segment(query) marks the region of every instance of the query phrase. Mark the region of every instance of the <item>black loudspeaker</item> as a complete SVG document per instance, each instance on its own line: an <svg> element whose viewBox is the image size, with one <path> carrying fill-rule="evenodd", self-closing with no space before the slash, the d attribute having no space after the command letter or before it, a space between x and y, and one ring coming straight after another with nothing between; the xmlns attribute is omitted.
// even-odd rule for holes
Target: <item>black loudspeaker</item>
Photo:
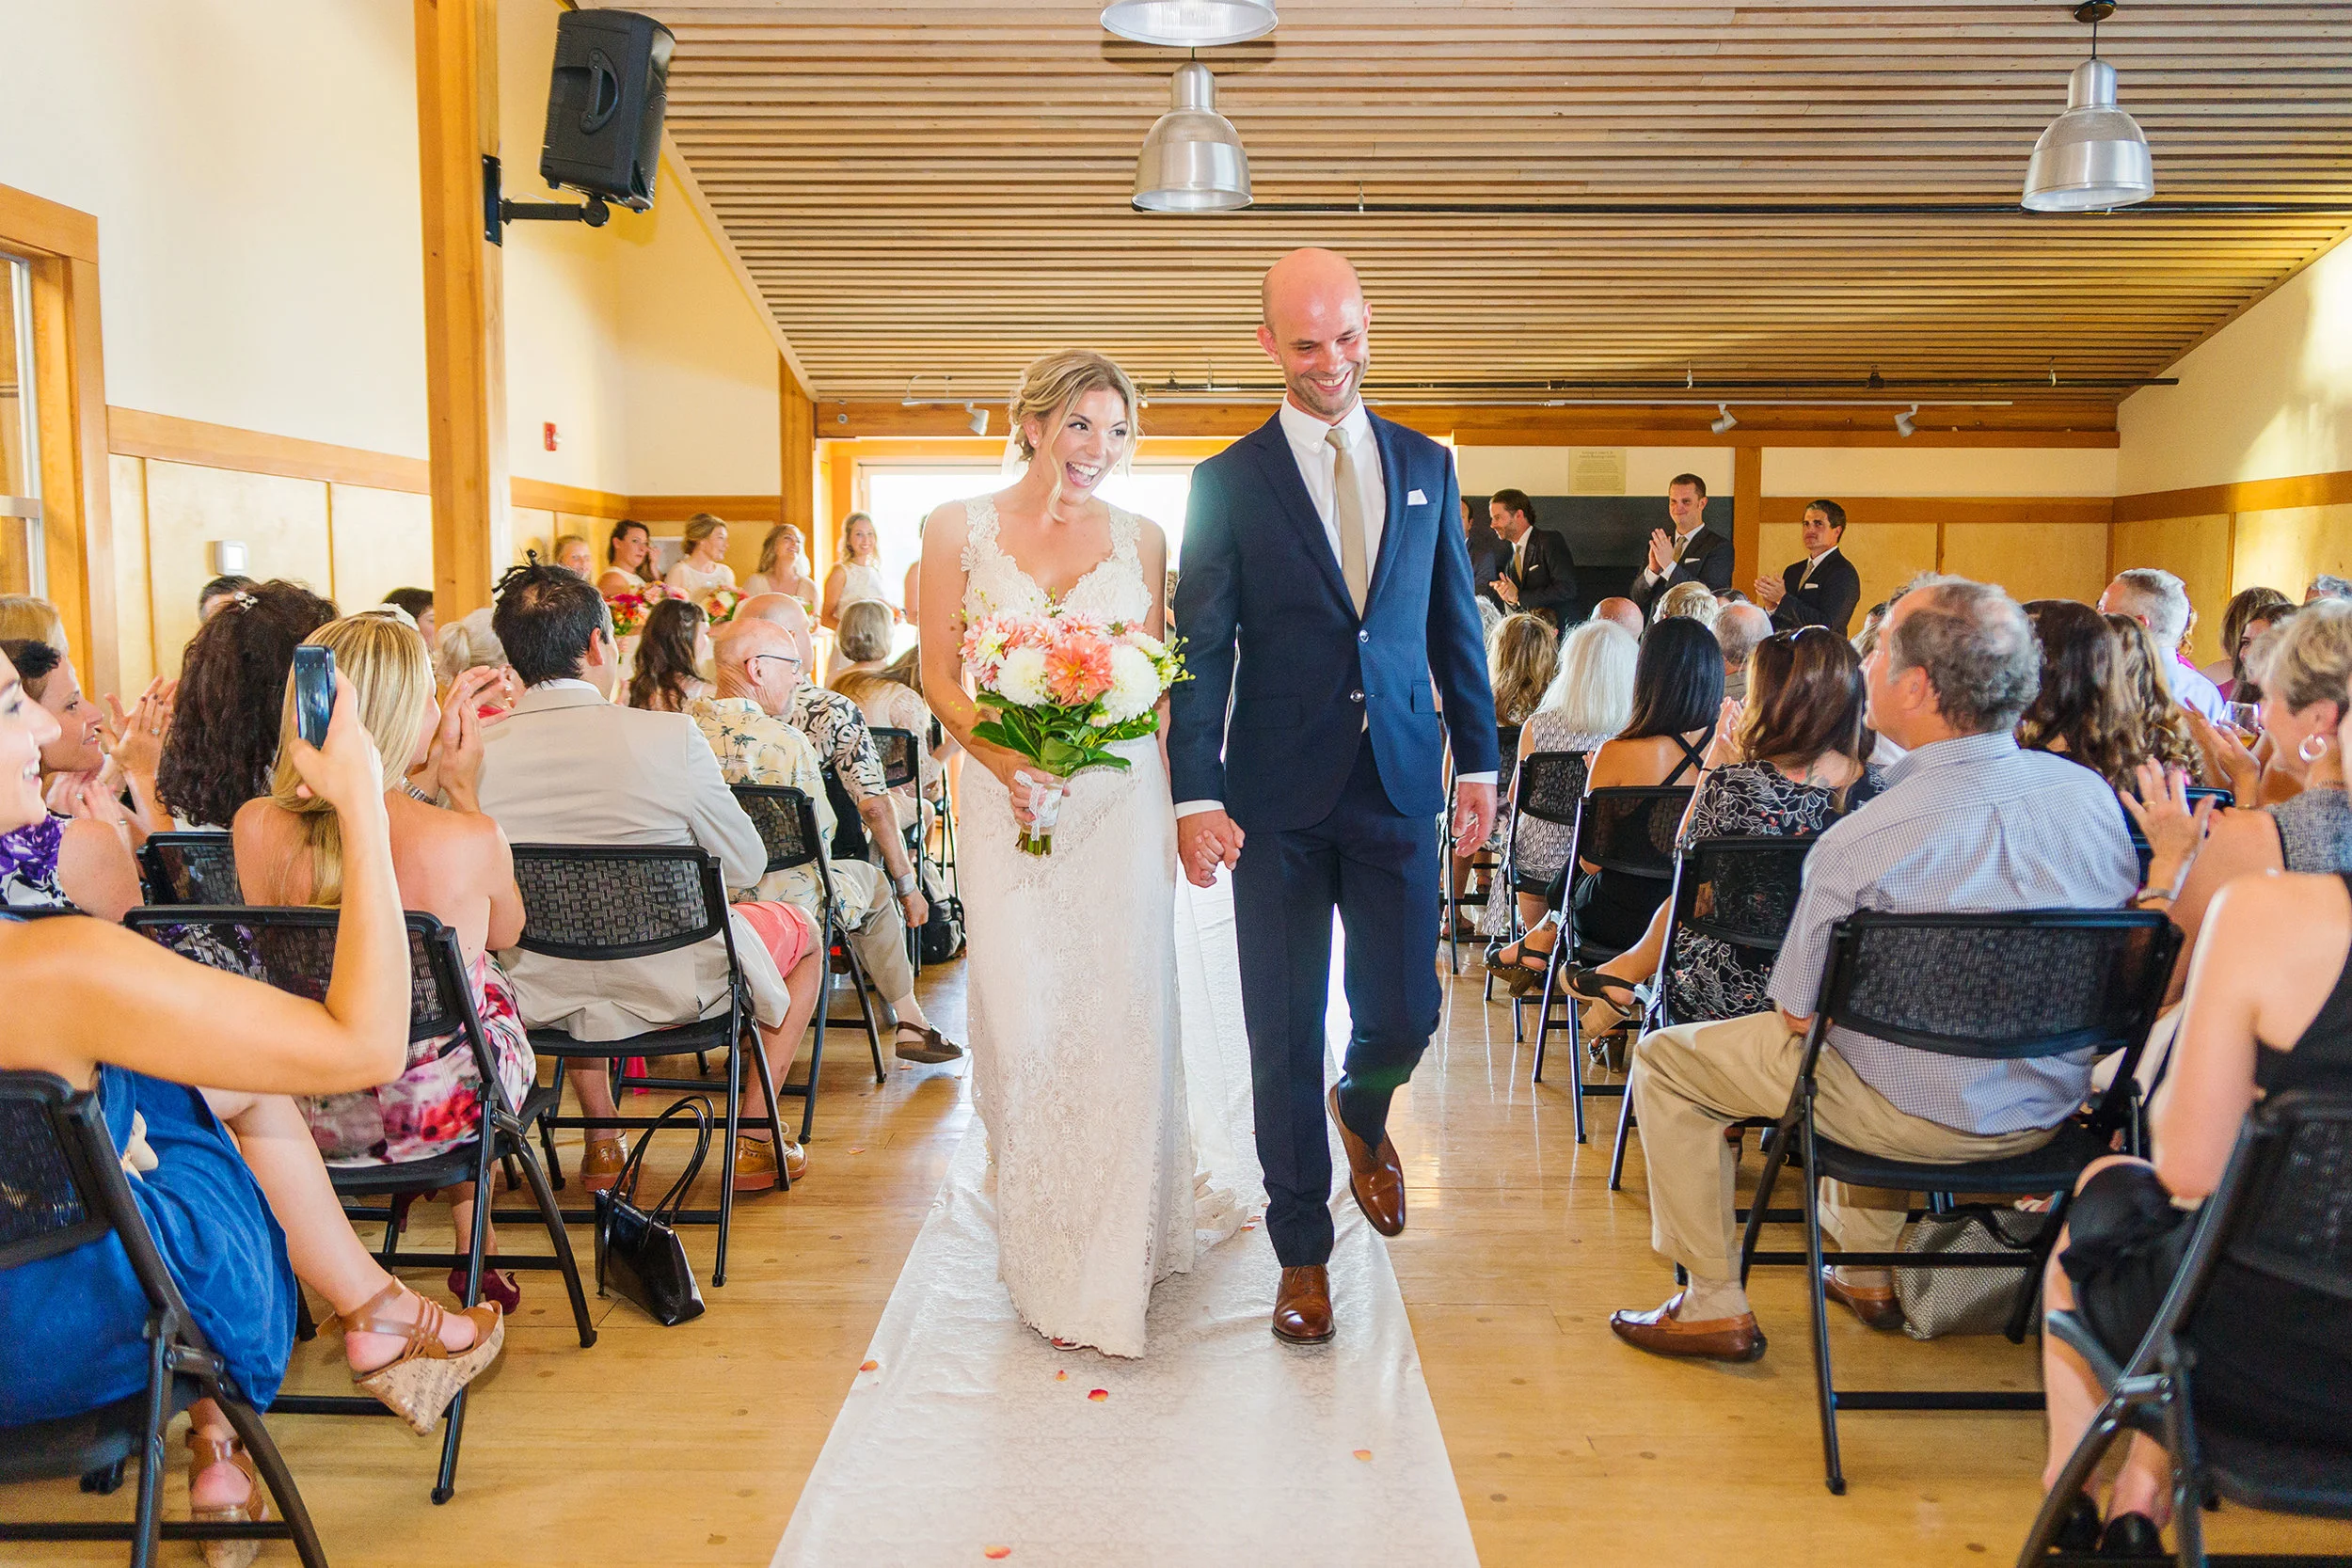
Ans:
<svg viewBox="0 0 2352 1568"><path fill-rule="evenodd" d="M601 197L640 212L652 206L666 103L666 77L675 40L668 28L651 17L620 10L572 10L559 18L540 174L548 183Z"/></svg>

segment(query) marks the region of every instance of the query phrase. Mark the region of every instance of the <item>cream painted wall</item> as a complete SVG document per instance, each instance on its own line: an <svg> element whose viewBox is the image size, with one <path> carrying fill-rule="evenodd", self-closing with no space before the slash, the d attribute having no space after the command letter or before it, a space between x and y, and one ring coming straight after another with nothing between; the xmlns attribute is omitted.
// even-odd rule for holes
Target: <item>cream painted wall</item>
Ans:
<svg viewBox="0 0 2352 1568"><path fill-rule="evenodd" d="M1534 495L1571 495L1570 477L1576 448L1458 445L1454 452L1462 490L1470 495L1487 494L1498 488L1515 487ZM1668 483L1677 473L1697 473L1707 483L1710 495L1729 496L1734 483L1732 449L1712 447L1673 448L1626 448L1626 495L1663 497Z"/></svg>
<svg viewBox="0 0 2352 1568"><path fill-rule="evenodd" d="M1903 496L1908 497L2106 497L2117 494L2118 452L2113 449L1909 448L1767 448L1763 451L1762 493L1773 497Z"/></svg>
<svg viewBox="0 0 2352 1568"><path fill-rule="evenodd" d="M100 224L105 373L110 403L190 419L419 457L427 451L412 9L408 0L256 5L233 0L0 0L0 31L11 67L0 103L0 182L96 215Z"/></svg>
<svg viewBox="0 0 2352 1568"><path fill-rule="evenodd" d="M2352 246L2339 245L2171 367L2178 387L2142 388L2125 400L2119 408L2121 494L2131 494L2352 469Z"/></svg>

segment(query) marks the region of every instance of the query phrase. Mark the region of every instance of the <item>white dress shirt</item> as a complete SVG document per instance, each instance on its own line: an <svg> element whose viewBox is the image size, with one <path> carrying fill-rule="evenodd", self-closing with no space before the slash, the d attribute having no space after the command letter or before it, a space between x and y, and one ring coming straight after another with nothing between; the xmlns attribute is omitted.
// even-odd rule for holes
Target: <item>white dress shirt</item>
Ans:
<svg viewBox="0 0 2352 1568"><path fill-rule="evenodd" d="M1829 554L1836 553L1839 546L1833 545L1820 552L1808 557L1806 569L1801 576L1798 588L1802 589L1809 583L1813 576Z"/></svg>
<svg viewBox="0 0 2352 1568"><path fill-rule="evenodd" d="M1705 526L1703 522L1687 532L1677 535L1674 540L1673 564L1679 565L1684 552L1692 540ZM1661 574L1652 567L1645 567L1639 580L1644 586L1661 579ZM1667 575L1671 575L1671 567Z"/></svg>

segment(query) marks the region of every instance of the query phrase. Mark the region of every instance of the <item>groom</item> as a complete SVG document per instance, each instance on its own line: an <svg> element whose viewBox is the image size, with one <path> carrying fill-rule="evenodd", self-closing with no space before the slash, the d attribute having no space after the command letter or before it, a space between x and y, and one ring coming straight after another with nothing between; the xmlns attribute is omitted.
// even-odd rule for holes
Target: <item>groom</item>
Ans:
<svg viewBox="0 0 2352 1568"><path fill-rule="evenodd" d="M1304 248L1265 274L1259 342L1281 367L1289 395L1273 420L1194 470L1174 614L1193 678L1174 687L1168 747L1181 861L1195 884L1209 886L1219 864L1232 868L1245 1012L1253 1067L1256 1139L1269 1197L1267 1224L1282 1271L1271 1326L1283 1340L1316 1344L1334 1333L1326 1264L1334 1242L1326 1105L1339 1123L1355 1198L1376 1229L1394 1236L1406 1223L1402 1171L1384 1127L1392 1092L1408 1078L1438 1020L1440 992L1435 971L1440 874L1436 821L1443 808L1444 741L1450 737L1457 771L1456 854L1472 854L1493 826L1498 738L1451 454L1435 440L1365 412L1358 390L1368 358L1369 312L1354 267L1332 251ZM1340 1083L1324 1097L1325 1017L1334 910L1345 927L1344 986L1354 1026Z"/></svg>

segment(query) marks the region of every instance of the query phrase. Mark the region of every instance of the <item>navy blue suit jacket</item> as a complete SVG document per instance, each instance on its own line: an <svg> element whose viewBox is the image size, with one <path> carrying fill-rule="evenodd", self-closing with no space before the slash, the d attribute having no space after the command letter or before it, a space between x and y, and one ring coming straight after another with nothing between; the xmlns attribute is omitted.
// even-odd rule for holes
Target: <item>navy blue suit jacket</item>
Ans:
<svg viewBox="0 0 2352 1568"><path fill-rule="evenodd" d="M1194 469L1173 616L1193 678L1172 688L1168 751L1175 800L1216 800L1247 832L1305 829L1326 818L1340 800L1366 725L1385 793L1400 814L1433 816L1443 809L1443 741L1450 733L1456 768L1465 773L1498 769L1498 737L1451 453L1422 435L1372 415L1387 497L1385 525L1361 619L1277 417Z"/></svg>

